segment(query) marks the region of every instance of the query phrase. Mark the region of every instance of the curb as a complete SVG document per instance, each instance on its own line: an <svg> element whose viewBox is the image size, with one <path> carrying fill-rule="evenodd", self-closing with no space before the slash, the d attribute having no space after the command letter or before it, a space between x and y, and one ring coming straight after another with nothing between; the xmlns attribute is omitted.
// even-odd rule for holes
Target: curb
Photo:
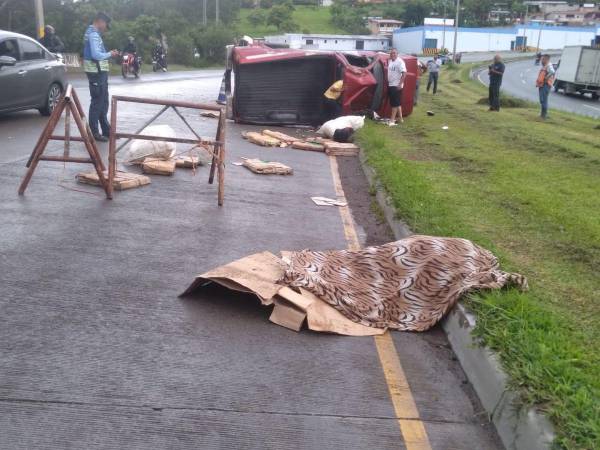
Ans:
<svg viewBox="0 0 600 450"><path fill-rule="evenodd" d="M476 323L476 317L466 310L459 302L442 321L442 327L446 334L450 344L472 386L495 427L506 449L513 450L550 450L555 437L554 428L548 419L533 408L518 405L518 394L508 389L508 377L501 367L498 357L488 349L477 344L472 333ZM413 234L408 226L400 220L390 198L377 180L374 169L367 165L364 153L361 148L359 155L360 165L371 187L375 189L375 197L396 239L401 239Z"/></svg>

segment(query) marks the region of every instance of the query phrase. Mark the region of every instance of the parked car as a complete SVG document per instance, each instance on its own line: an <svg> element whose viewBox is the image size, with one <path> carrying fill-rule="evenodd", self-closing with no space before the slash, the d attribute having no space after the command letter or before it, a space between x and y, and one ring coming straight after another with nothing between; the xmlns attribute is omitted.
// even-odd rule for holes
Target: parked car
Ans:
<svg viewBox="0 0 600 450"><path fill-rule="evenodd" d="M384 117L389 115L390 109L387 93L387 67L389 56L385 53L362 51L343 52L272 48L260 43L244 46L237 46L228 50L228 56L226 78L233 72L234 84L229 78L225 80L228 109L228 116L238 122L260 124L289 125L316 125L322 123L324 93L335 80L344 79L344 89L341 100L342 111L346 115L373 111ZM405 117L412 112L417 70L417 57L401 55L408 68L402 98L402 108Z"/></svg>
<svg viewBox="0 0 600 450"><path fill-rule="evenodd" d="M42 115L50 115L53 110L66 86L66 66L54 55L33 39L24 35L0 30L0 113L29 109L38 109Z"/></svg>

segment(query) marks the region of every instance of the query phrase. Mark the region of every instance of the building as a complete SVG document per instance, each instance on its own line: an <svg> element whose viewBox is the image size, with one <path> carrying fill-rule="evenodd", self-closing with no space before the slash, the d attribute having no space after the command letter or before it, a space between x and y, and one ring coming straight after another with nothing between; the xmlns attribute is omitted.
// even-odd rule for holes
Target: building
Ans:
<svg viewBox="0 0 600 450"><path fill-rule="evenodd" d="M368 18L368 27L373 35L385 35L391 37L395 29L401 28L404 22L398 20L390 19L372 18Z"/></svg>
<svg viewBox="0 0 600 450"><path fill-rule="evenodd" d="M531 1L525 3L531 11L528 17L532 22L545 23L570 26L590 26L600 22L600 5L592 3L576 4L569 5L569 3L556 1L540 2Z"/></svg>
<svg viewBox="0 0 600 450"><path fill-rule="evenodd" d="M546 26L539 24L529 24L512 27L484 28L466 28L462 27L458 28L457 52L500 51L518 50L524 46L537 47L544 50L561 49L567 45L591 45L600 46L600 25L588 27ZM409 54L413 53L422 54L428 54L435 53L443 47L452 49L454 45L454 28L428 25L409 28L404 28L394 31L392 42L394 47L402 53Z"/></svg>
<svg viewBox="0 0 600 450"><path fill-rule="evenodd" d="M350 51L355 50L384 51L388 50L390 46L390 37L381 35L342 35L310 34L287 33L283 35L271 36L265 36L265 44L278 47L287 47L297 49L308 49L334 51Z"/></svg>

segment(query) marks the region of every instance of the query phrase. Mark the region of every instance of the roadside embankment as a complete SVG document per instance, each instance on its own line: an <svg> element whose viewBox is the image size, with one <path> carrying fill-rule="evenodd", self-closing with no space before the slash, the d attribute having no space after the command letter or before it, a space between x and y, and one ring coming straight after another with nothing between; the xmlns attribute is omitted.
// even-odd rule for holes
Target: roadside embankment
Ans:
<svg viewBox="0 0 600 450"><path fill-rule="evenodd" d="M509 378L509 385L519 392L521 403L535 406L546 414L555 425L557 434L556 445L565 448L598 448L600 444L600 280L597 273L600 261L600 133L595 120L555 111L549 121L538 119L539 110L529 104L519 104L496 113L477 103L488 91L469 77L470 65L459 68L447 68L441 73L440 90L436 96L422 92L419 105L405 123L393 129L376 124L368 124L358 136L368 163L389 195L398 214L417 233L468 238L488 248L500 257L503 269L521 273L529 277L530 291L523 293L512 290L471 296L465 304L477 314L476 337L497 354Z"/></svg>

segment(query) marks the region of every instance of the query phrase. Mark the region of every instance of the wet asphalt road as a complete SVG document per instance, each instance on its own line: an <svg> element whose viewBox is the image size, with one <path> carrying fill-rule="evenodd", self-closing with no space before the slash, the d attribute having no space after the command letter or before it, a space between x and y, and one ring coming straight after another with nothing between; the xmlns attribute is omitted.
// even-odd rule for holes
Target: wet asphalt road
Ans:
<svg viewBox="0 0 600 450"><path fill-rule="evenodd" d="M507 63L506 68L502 83L501 90L513 96L534 102L539 102L538 91L535 86L535 83L540 67L535 65L533 59ZM552 90L549 101L549 105L551 109L559 109L565 111L593 117L600 118L600 101L592 100L590 96L566 95L561 91L557 93ZM487 70L483 70L477 76L480 81L487 86L489 81ZM554 56L553 61L557 61L559 56Z"/></svg>
<svg viewBox="0 0 600 450"><path fill-rule="evenodd" d="M302 331L298 334L268 322L269 312L252 299L214 289L192 298L177 298L198 273L258 251L346 248L342 222L336 208L318 207L308 200L311 195L335 196L328 158L319 153L257 147L242 140L239 132L253 127L228 124L225 206L217 208L216 187L207 184L208 168L199 168L196 174L178 170L174 177L153 177L151 186L116 193L114 201L105 200L100 190L75 184L74 176L82 166L41 162L24 197L16 195L24 164L45 121L35 110L0 117L0 287L0 315L0 449L92 448L113 449L287 449L405 449L373 338L353 338ZM449 347L443 332L438 327L426 333L393 333L393 339L433 449L493 450L501 447ZM133 81L113 80L111 93L208 102L217 98L221 71L201 71ZM363 244L379 244L392 239L388 229L373 216L367 184L355 158L340 158L341 176ZM259 176L230 163L242 156L276 160L294 167L293 177ZM121 108L119 130L137 128L157 107L128 105ZM185 114L202 135L214 134L215 120ZM85 105L89 99L82 79L73 81ZM186 130L172 115L164 120L183 134ZM50 152L63 152L60 143L53 143Z"/></svg>

